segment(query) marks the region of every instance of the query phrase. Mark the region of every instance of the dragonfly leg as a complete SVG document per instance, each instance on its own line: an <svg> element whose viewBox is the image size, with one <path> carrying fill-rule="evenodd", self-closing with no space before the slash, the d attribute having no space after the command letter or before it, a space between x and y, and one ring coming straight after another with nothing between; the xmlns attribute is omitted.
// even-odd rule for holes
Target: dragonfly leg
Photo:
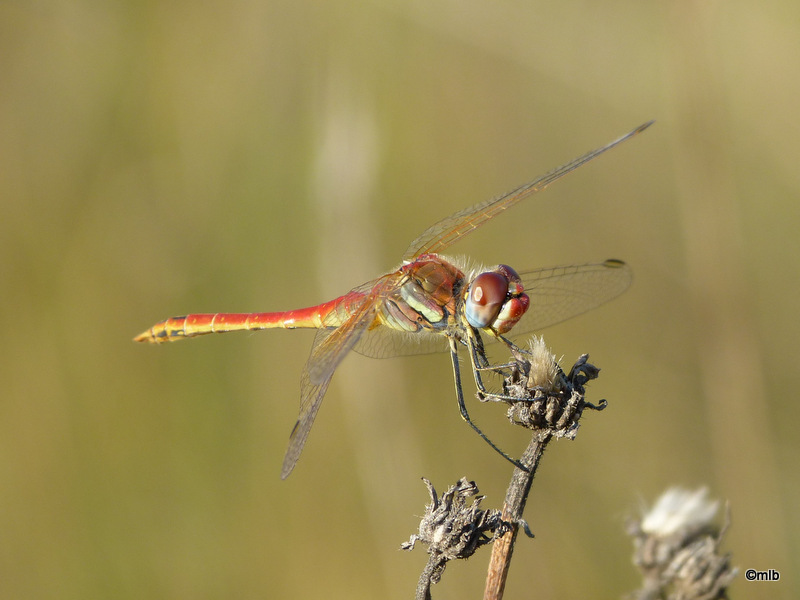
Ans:
<svg viewBox="0 0 800 600"><path fill-rule="evenodd" d="M472 362L472 374L475 379L475 383L481 400L514 400L514 398L507 398L502 395L496 394L487 390L485 385L481 376L481 372L486 371L491 371L503 376L502 368L512 366L510 365L491 365L486 357L486 352L483 346L483 341L479 333L471 330L467 345L469 348L469 355Z"/></svg>
<svg viewBox="0 0 800 600"><path fill-rule="evenodd" d="M509 369L515 367L517 363L508 363L496 365L490 365L486 356L482 340L479 333L472 331L467 344L469 348L473 374L476 385L478 389L479 398L483 401L489 400L494 401L518 401L519 398L488 391L481 377L481 372L490 371L504 376L503 369ZM497 336L505 342L514 345L501 336Z"/></svg>
<svg viewBox="0 0 800 600"><path fill-rule="evenodd" d="M449 337L451 357L454 372L454 376L457 399L461 416L472 429L493 449L504 458L516 467L526 472L530 472L523 464L513 458L501 449L489 439L471 419L468 413L464 400L460 372L460 366L458 360L457 349L455 339Z"/></svg>
<svg viewBox="0 0 800 600"><path fill-rule="evenodd" d="M507 376L505 370L510 369L516 366L515 362L504 363L500 364L490 364L486 356L482 338L478 332L471 331L468 340L465 344L469 347L471 354L473 372L484 371L490 371L502 376ZM483 393L487 393L484 385L482 381L475 379L479 389ZM498 336L506 342L509 341L501 336Z"/></svg>
<svg viewBox="0 0 800 600"><path fill-rule="evenodd" d="M496 337L501 341L506 344L508 348L513 352L511 353L517 353L530 356L533 354L530 351L519 347L510 340L503 336L498 334Z"/></svg>

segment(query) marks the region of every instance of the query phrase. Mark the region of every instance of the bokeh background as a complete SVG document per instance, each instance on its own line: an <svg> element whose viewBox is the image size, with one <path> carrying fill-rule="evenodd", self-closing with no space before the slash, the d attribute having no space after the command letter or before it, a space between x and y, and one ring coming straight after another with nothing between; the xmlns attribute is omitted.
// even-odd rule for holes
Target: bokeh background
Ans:
<svg viewBox="0 0 800 600"><path fill-rule="evenodd" d="M396 266L407 244L438 218L514 187L653 118L656 126L492 222L453 248L452 253L528 268L623 257L636 271L632 290L610 305L545 332L545 340L567 364L586 351L603 371L589 398L609 398L608 411L587 414L576 442L556 442L546 453L525 514L538 538L519 543L505 597L618 597L638 584L623 523L670 485L708 486L713 497L729 501L734 522L724 545L741 568L777 569L784 578L770 586L736 580L733 597L797 598L800 489L797 379L800 195L800 3L788 0L758 2L279 2L9 1L0 4L0 592L2 598L409 598L427 556L400 552L427 500L421 475L442 489L464 475L477 481L490 506L500 507L510 470L458 417L447 355L381 360L350 356L338 372L304 454L289 481L279 481L280 464L298 404L298 379L314 334L282 331L209 337L163 347L136 346L130 338L160 319L185 312L275 310L306 306L333 297ZM482 589L488 553L449 567L436 598L477 597ZM506 427L501 409L472 402L474 417L502 447L519 454L527 437Z"/></svg>

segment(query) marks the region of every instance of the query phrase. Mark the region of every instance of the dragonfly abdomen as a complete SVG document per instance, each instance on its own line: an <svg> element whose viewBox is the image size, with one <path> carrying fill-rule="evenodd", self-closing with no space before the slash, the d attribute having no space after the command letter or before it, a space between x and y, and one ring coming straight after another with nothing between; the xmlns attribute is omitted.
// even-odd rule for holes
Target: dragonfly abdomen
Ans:
<svg viewBox="0 0 800 600"><path fill-rule="evenodd" d="M289 311L261 313L216 313L194 314L164 319L133 339L139 342L162 343L214 333L225 333L235 331L252 331L279 328L287 329L306 328L315 329L338 326L342 318L346 316L346 312L341 310L342 297L320 305Z"/></svg>

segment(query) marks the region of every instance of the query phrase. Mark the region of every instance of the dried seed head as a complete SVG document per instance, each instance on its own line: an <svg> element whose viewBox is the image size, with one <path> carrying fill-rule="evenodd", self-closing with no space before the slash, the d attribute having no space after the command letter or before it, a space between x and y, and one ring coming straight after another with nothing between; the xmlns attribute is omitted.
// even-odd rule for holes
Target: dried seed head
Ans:
<svg viewBox="0 0 800 600"><path fill-rule="evenodd" d="M694 491L686 490L678 487L674 487L667 490L644 516L641 522L641 528L643 532L663 538L671 536L680 531L684 531L690 534L696 533L709 525L716 514L720 503L708 499L708 489L704 487Z"/></svg>
<svg viewBox="0 0 800 600"><path fill-rule="evenodd" d="M583 354L571 369L569 374L565 374L558 365L553 354L547 349L542 338L533 338L529 352L513 351L514 359L503 385L504 394L497 397L509 405L507 416L511 422L532 430L544 437L565 437L573 440L577 432L578 424L584 408L604 408L604 403L597 407L584 401L584 384L598 376L599 370L587 362L588 356Z"/></svg>
<svg viewBox="0 0 800 600"><path fill-rule="evenodd" d="M499 510L486 510L479 508L484 496L478 495L479 491L476 484L463 478L445 492L440 499L430 481L423 478L431 499L421 520L418 535L412 535L409 541L400 546L408 550L412 549L418 540L428 545L428 553L440 555L444 560L467 558L473 554L477 548L489 542L506 531L508 525L501 519ZM467 501L471 498L472 502L468 506Z"/></svg>
<svg viewBox="0 0 800 600"><path fill-rule="evenodd" d="M717 532L712 523L719 507L719 501L708 500L708 491L705 487L694 491L672 488L665 492L640 521L631 521L628 526L629 534L633 536L635 545L634 562L643 572L644 577L643 592L652 597L711 600L725 598L726 589L737 573L737 568L730 566L730 554L720 554L718 549L726 526Z"/></svg>

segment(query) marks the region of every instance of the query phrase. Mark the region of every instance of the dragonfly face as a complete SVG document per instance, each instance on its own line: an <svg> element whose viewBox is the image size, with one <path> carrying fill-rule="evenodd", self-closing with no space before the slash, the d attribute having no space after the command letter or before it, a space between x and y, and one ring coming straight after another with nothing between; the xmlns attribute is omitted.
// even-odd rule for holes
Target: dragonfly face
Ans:
<svg viewBox="0 0 800 600"><path fill-rule="evenodd" d="M521 279L515 270L508 266L502 264L491 270L480 274L474 278L468 288L464 304L464 310L467 321L471 326L477 329L484 329L489 328L500 334L504 334L511 330L528 309L530 302L529 297L525 294Z"/></svg>

